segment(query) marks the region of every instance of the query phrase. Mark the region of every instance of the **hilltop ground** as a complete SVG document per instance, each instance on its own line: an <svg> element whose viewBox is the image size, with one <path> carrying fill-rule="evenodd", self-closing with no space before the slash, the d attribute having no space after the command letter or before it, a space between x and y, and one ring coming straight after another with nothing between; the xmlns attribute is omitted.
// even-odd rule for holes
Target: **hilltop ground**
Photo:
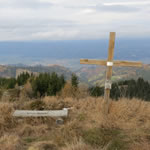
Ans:
<svg viewBox="0 0 150 150"><path fill-rule="evenodd" d="M0 150L150 150L150 103L135 99L130 100L126 99L122 99L118 101L111 101L110 112L108 116L105 116L102 112L103 102L104 102L103 98L96 98L88 97L79 99L54 97L45 97L39 100L22 100L14 101L1 100L0 105ZM63 125L57 125L54 118L16 118L12 117L12 113L13 113L15 109L48 109L52 110L65 108L64 107L70 108L68 117L64 119L65 121Z"/></svg>

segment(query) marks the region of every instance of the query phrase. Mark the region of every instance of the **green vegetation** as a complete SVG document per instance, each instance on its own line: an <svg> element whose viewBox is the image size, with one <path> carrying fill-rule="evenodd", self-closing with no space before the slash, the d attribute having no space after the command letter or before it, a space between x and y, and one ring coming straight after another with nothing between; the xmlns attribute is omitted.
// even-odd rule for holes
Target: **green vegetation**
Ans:
<svg viewBox="0 0 150 150"><path fill-rule="evenodd" d="M17 82L19 86L21 86L25 84L30 77L30 74L28 72L24 73L24 72L17 77Z"/></svg>
<svg viewBox="0 0 150 150"><path fill-rule="evenodd" d="M24 72L18 76L17 79L13 78L7 78L9 79L5 78L1 78L0 76L0 87L6 89L11 89L15 88L15 85L18 84L20 86L24 85L30 77L30 74L26 72L25 74Z"/></svg>
<svg viewBox="0 0 150 150"><path fill-rule="evenodd" d="M15 86L17 82L15 78L8 78L10 79L4 78L0 78L0 88L9 89L13 89Z"/></svg>
<svg viewBox="0 0 150 150"><path fill-rule="evenodd" d="M71 81L73 87L76 88L77 88L79 83L78 78L75 74L72 74Z"/></svg>
<svg viewBox="0 0 150 150"><path fill-rule="evenodd" d="M35 96L41 96L39 97L47 95L50 96L54 96L59 92L60 92L63 87L64 87L65 83L65 81L64 76L61 75L60 77L55 73L50 74L46 73L41 73L39 76L34 78L31 82L33 90Z"/></svg>
<svg viewBox="0 0 150 150"><path fill-rule="evenodd" d="M102 87L97 86L89 88L89 92L91 96L98 97L104 95L104 88Z"/></svg>
<svg viewBox="0 0 150 150"><path fill-rule="evenodd" d="M148 81L144 81L144 79L142 78L138 78L138 80L134 80L132 79L130 80L120 81L112 84L112 87L110 95L112 99L117 100L122 97L125 97L130 99L135 98L141 99L146 101L150 101L150 83ZM94 86L96 87L92 86L94 87L89 88L90 95L96 97L103 96L104 94L104 87Z"/></svg>
<svg viewBox="0 0 150 150"><path fill-rule="evenodd" d="M98 128L94 128L83 132L83 138L86 143L96 147L106 147L108 144L108 150L114 150L118 149L119 150L119 149L123 150L127 149L127 142L124 140L125 136L122 136L121 131L118 129L112 129Z"/></svg>
<svg viewBox="0 0 150 150"><path fill-rule="evenodd" d="M66 81L63 75L59 76L54 72L50 74L48 73L41 73L37 76L35 76L26 72L21 74L16 78L18 79L12 78L8 78L10 79L4 78L0 78L0 88L3 89L14 89L16 85L21 86L23 86L29 81L31 84L32 93L29 95L33 95L30 97L34 97L51 96L55 96L62 91L66 83ZM136 80L133 79L121 81L113 83L111 91L110 96L112 99L117 100L122 97L125 97L130 99L135 98L141 99L146 101L150 101L150 83L142 78L139 78ZM65 86L66 91L65 93L71 89L72 89L71 92L73 96L74 97L79 94L78 88L79 84L79 80L77 76L74 74L72 74L71 79L71 87L67 87L68 88L67 90ZM88 91L90 95L96 97L103 96L104 94L104 87L101 87L97 85L96 86L90 87Z"/></svg>
<svg viewBox="0 0 150 150"><path fill-rule="evenodd" d="M112 99L117 99L117 100L122 97L126 97L130 99L135 98L141 99L143 100L150 101L150 83L146 81L145 82L143 78L139 78L138 80L132 80L134 79L129 80L121 81L117 83L114 83L112 86L111 95Z"/></svg>
<svg viewBox="0 0 150 150"><path fill-rule="evenodd" d="M37 101L33 101L30 105L30 109L33 110L44 110L45 106L45 103L44 102L40 100L35 100Z"/></svg>

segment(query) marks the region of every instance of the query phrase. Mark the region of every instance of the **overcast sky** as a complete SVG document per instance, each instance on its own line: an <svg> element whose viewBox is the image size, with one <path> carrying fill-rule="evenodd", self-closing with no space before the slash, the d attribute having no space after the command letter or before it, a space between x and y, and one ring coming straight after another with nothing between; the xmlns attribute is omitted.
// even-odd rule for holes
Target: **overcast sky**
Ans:
<svg viewBox="0 0 150 150"><path fill-rule="evenodd" d="M117 32L117 37L150 37L150 0L0 0L0 41L17 40L68 40L73 39L77 40L82 39L97 39L104 38L108 37L110 31L114 31Z"/></svg>

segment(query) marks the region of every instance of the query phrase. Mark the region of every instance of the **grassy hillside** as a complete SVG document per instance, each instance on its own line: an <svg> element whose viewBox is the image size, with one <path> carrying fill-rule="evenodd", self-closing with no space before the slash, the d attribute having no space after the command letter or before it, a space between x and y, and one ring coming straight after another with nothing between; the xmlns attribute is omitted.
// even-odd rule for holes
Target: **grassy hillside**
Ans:
<svg viewBox="0 0 150 150"><path fill-rule="evenodd" d="M0 150L117 150L150 150L150 103L142 101L135 99L130 100L126 99L122 99L118 101L111 101L110 112L108 116L105 116L102 111L104 99L102 98L95 98L89 97L77 99L73 98L51 97L44 97L39 100L35 99L30 100L26 98L19 97L18 101L11 102L6 99L1 98L0 107ZM61 109L65 107L70 108L68 117L64 119L65 121L63 125L57 125L54 118L50 118L46 117L42 118L16 118L12 117L12 113L13 113L15 109L38 109L40 105L45 109L53 110L54 109ZM40 100L43 103L39 103ZM39 105L36 105L37 102Z"/></svg>
<svg viewBox="0 0 150 150"><path fill-rule="evenodd" d="M113 82L120 80L134 79L139 79L137 78L141 77L145 80L150 81L150 65L142 65L144 66L140 68L126 67L114 67L113 70L113 74L112 78ZM85 82L91 85L97 85L95 84L102 85L104 84L106 68L102 66L91 66L89 67L85 66L83 67L77 71L76 72L80 79Z"/></svg>

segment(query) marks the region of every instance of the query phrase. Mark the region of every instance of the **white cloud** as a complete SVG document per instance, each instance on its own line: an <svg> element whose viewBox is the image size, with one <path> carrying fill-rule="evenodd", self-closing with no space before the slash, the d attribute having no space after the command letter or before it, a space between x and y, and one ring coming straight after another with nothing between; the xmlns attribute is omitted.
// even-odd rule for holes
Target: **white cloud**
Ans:
<svg viewBox="0 0 150 150"><path fill-rule="evenodd" d="M127 5L125 6L131 5L135 5L133 6L138 5L146 5L150 4L150 2L148 1L140 1L142 2L138 1L137 2L135 1L133 2L115 2L103 3L103 5L108 6L121 5Z"/></svg>
<svg viewBox="0 0 150 150"><path fill-rule="evenodd" d="M97 10L93 9L88 8L84 9L79 13L82 14L90 14L95 12Z"/></svg>
<svg viewBox="0 0 150 150"><path fill-rule="evenodd" d="M40 32L34 33L30 36L33 36L31 37L37 40L45 40L43 39L48 40L65 40L69 38L69 39L73 39L75 37L79 34L79 31L75 30L64 30L60 28L55 29L54 31Z"/></svg>
<svg viewBox="0 0 150 150"><path fill-rule="evenodd" d="M109 0L4 0L0 0L0 40L43 40L49 40L56 39L54 40L75 39L90 39L103 38L107 36L109 31L117 31L119 36L149 36L150 34L149 26L150 26L150 9L149 1L143 0L132 0L132 2L128 0L115 0L117 1Z"/></svg>

